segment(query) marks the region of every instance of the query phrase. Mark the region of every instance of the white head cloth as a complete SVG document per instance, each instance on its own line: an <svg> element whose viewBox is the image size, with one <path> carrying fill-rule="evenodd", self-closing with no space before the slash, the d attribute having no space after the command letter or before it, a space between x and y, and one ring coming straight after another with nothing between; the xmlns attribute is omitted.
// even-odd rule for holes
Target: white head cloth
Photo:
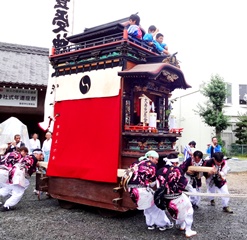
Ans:
<svg viewBox="0 0 247 240"><path fill-rule="evenodd" d="M35 154L43 154L43 151L40 149L34 149L32 153Z"/></svg>

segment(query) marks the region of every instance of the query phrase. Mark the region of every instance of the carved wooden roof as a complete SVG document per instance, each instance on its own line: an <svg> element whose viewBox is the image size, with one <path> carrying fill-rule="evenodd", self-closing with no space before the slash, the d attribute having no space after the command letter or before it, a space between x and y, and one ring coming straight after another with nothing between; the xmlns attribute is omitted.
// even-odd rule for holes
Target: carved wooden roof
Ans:
<svg viewBox="0 0 247 240"><path fill-rule="evenodd" d="M177 88L186 89L191 87L186 81L184 77L183 72L178 68L168 63L153 63L151 64L138 64L133 67L133 68L125 70L118 72L118 75L125 78L134 79L141 79L152 80L161 82L172 91Z"/></svg>

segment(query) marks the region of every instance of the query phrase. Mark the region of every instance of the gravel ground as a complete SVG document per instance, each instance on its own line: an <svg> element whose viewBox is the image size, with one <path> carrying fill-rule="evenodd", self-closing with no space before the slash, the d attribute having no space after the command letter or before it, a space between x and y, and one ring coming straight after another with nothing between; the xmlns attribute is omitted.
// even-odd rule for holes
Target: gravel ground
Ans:
<svg viewBox="0 0 247 240"><path fill-rule="evenodd" d="M17 206L16 211L4 212L0 212L0 240L14 240L18 239L23 240L37 239L48 240L54 239L59 240L76 239L74 240L123 239L128 240L147 239L151 240L166 239L185 239L184 233L174 228L163 232L157 230L151 231L146 230L145 221L142 211L135 211L113 218L107 218L103 217L98 213L97 209L81 205L69 210L60 208L56 199L50 199L43 195L40 201L33 192L35 180L35 175L31 179L31 185L27 190L22 200ZM199 233L191 239L211 240L220 239L247 239L247 198L231 198L230 205L235 214L229 214L222 212L222 210L220 198L216 198L216 207L209 206L208 198L203 197L201 203L200 208L195 211L193 229ZM233 161L232 170L228 175L228 182L230 193L243 193L247 194L247 172L243 172L235 171L236 162ZM243 166L240 170L244 170Z"/></svg>

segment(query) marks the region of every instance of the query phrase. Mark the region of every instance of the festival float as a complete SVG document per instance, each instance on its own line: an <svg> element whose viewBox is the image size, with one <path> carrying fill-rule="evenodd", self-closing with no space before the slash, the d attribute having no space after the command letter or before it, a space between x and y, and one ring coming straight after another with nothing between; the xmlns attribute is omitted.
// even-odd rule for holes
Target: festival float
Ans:
<svg viewBox="0 0 247 240"><path fill-rule="evenodd" d="M168 122L169 114L169 99L175 89L186 89L191 87L186 82L175 55L169 56L161 55L155 52L144 42L133 38L127 34L128 17L119 20L91 28L85 29L83 33L67 37L69 45L54 49L49 57L53 69L52 76L52 94L54 98L53 106L54 110L52 119L53 125L53 135L51 152L46 174L38 182L38 188L43 191L47 190L52 197L58 199L61 206L67 206L71 203L77 203L120 212L136 209L135 205L123 188L120 183L123 172L132 163L151 149L156 151L160 154L159 164L170 153L175 151L173 145L181 135L182 129L171 129Z"/></svg>

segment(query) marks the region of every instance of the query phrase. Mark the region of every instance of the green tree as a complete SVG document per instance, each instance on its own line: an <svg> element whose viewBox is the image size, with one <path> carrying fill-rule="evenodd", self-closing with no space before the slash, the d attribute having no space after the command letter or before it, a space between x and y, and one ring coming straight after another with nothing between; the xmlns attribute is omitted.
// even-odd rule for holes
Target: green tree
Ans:
<svg viewBox="0 0 247 240"><path fill-rule="evenodd" d="M206 124L212 127L215 127L216 136L220 139L220 133L224 130L230 125L229 122L229 117L225 115L223 109L225 101L229 93L228 92L223 78L216 74L217 75L212 75L211 78L210 82L206 84L204 84L203 88L200 90L203 95L207 98L207 103L206 101L205 105L198 104L198 108L199 110L197 112L203 119Z"/></svg>
<svg viewBox="0 0 247 240"><path fill-rule="evenodd" d="M238 116L238 122L236 123L236 127L237 126L235 130L232 131L235 132L235 136L239 139L235 141L237 142L235 143L240 144L246 144L247 142L247 114L243 114Z"/></svg>

